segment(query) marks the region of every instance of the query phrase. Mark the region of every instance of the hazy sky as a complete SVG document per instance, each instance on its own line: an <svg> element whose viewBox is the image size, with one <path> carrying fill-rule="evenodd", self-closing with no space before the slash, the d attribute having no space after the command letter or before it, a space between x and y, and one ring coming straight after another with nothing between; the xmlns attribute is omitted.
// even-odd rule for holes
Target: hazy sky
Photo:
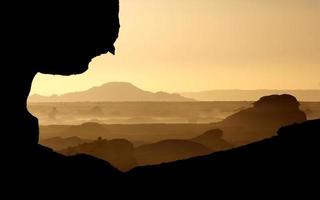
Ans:
<svg viewBox="0 0 320 200"><path fill-rule="evenodd" d="M96 58L91 62L89 71L82 75L67 77L42 75L38 74L34 82L32 92L45 95L62 93L82 90L108 82L115 81L123 81L130 82L146 90L175 92L217 89L291 89L320 88L320 0L121 0L121 25L120 36L116 44L117 52L116 56L104 55Z"/></svg>

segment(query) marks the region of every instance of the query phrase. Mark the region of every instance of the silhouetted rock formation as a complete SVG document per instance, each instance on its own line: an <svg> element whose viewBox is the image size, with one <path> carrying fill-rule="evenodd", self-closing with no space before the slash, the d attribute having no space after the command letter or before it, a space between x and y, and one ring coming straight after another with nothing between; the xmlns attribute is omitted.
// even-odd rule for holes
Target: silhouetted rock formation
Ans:
<svg viewBox="0 0 320 200"><path fill-rule="evenodd" d="M48 190L52 190L54 187L67 188L77 188L82 187L87 190L95 190L103 185L103 187L117 187L118 180L121 182L123 174L107 162L89 155L79 154L72 156L65 156L40 145L38 145L24 152L20 151L19 153L11 151L12 155L16 155L6 159L6 162L3 162L1 169L3 184L13 182L16 184L10 189L28 189L34 194L38 189L43 187Z"/></svg>
<svg viewBox="0 0 320 200"><path fill-rule="evenodd" d="M232 141L232 143L238 143L242 144L251 142L274 136L276 131L281 127L294 123L302 122L306 120L306 116L304 112L299 109L299 103L296 98L290 95L272 95L263 97L259 100L253 104L253 107L241 111L228 117L223 121L218 123L216 126L224 130L224 136L227 141ZM233 131L228 131L229 127L236 127Z"/></svg>
<svg viewBox="0 0 320 200"><path fill-rule="evenodd" d="M132 143L126 140L121 139L107 140L99 140L91 142L87 142L77 137L63 138L57 137L45 140L41 143L56 150L61 150L60 152L65 155L74 155L80 153L91 155L109 162L117 168L123 171L127 171L138 165L142 166L145 165L157 164L165 162L170 162L212 153L212 152L224 150L232 148L232 145L222 139L222 131L217 129L213 130L210 130L199 136L188 140L166 140L151 144L140 145L140 146L134 149ZM97 127L93 124L89 123L90 126Z"/></svg>
<svg viewBox="0 0 320 200"><path fill-rule="evenodd" d="M184 177L200 180L205 183L212 181L219 183L219 181L226 182L241 180L251 181L255 180L258 183L267 183L264 181L284 181L287 183L292 180L297 185L301 185L305 184L298 178L303 178L305 181L310 178L317 181L319 177L319 157L320 119L299 124L296 124L279 129L277 136L231 150L214 153L210 155L169 163L158 165L136 168L128 172L127 176L132 178L137 177L142 183L145 178L157 182L161 179L169 180L169 177L172 182L178 182L183 184Z"/></svg>
<svg viewBox="0 0 320 200"><path fill-rule="evenodd" d="M119 139L107 140L99 138L98 140L91 142L81 144L61 150L60 153L66 155L87 154L109 162L112 165L122 171L127 171L137 166L149 165L175 161L207 154L214 152L211 148L201 144L202 143L185 140L166 140L151 144L141 145L135 149L132 143L123 139ZM205 138L217 140L215 141L210 141L206 144L212 144L221 149L226 148L227 143L215 135L214 138L210 137L200 137L200 142Z"/></svg>
<svg viewBox="0 0 320 200"><path fill-rule="evenodd" d="M208 148L212 149L214 151L219 151L229 149L233 147L234 146L227 142L222 138L223 136L223 131L219 129L215 129L207 131L206 132L199 136L192 138L191 141L196 142L205 146Z"/></svg>
<svg viewBox="0 0 320 200"><path fill-rule="evenodd" d="M208 154L212 152L212 150L202 145L195 142L184 140L166 140L155 143L140 146L135 149L135 154L137 161L138 165L142 166L145 165L159 164L162 163L175 161Z"/></svg>
<svg viewBox="0 0 320 200"><path fill-rule="evenodd" d="M222 123L235 125L248 124L257 126L260 128L272 126L273 128L275 123L279 126L283 126L288 125L294 122L302 122L306 120L306 116L304 112L299 109L299 103L296 98L290 95L274 95L270 96L266 96L261 98L253 104L254 106L253 108L249 108L245 110L239 112L226 118Z"/></svg>
<svg viewBox="0 0 320 200"><path fill-rule="evenodd" d="M72 137L63 138L61 137L55 137L47 139L40 140L40 143L45 146L51 148L56 151L57 151L68 148L68 147L72 147L76 146L80 144L86 143L91 141L91 140L79 138L79 137L74 136Z"/></svg>
<svg viewBox="0 0 320 200"><path fill-rule="evenodd" d="M98 140L88 143L81 144L77 146L68 148L60 151L63 155L75 155L81 153L91 155L104 160L110 162L110 164L122 171L127 171L131 169L136 166L136 160L134 156L134 148L132 143L126 140L122 139L104 140L106 139L98 139Z"/></svg>
<svg viewBox="0 0 320 200"><path fill-rule="evenodd" d="M102 3L83 1L78 1L70 7L65 3L54 2L46 6L39 2L35 5L30 2L19 2L19 6L15 5L9 6L5 5L4 9L10 14L3 24L3 38L10 42L3 42L3 48L7 54L3 57L12 65L3 68L9 69L10 80L7 84L3 85L5 94L13 98L5 101L6 108L2 113L5 119L3 130L8 131L2 134L2 150L1 174L2 183L8 183L3 176L4 172L14 184L14 192L21 193L18 185L23 181L22 187L31 191L37 190L40 184L48 188L47 182L55 185L60 179L60 184L64 184L67 188L82 185L89 187L102 185L109 192L113 190L106 186L117 186L117 180L121 182L124 174L120 172L105 161L84 154L66 157L38 144L38 126L37 119L26 110L26 102L33 78L37 72L52 74L69 75L82 73L87 70L90 60L97 55L109 52L114 53L114 43L118 36L119 26L118 14L119 10L119 2L115 0L109 0ZM239 148L202 157L155 166L137 168L126 174L128 178L136 178L142 182L144 177L159 177L164 178L173 176L200 178L203 184L228 178L238 181L251 176L257 176L264 181L266 177L272 178L272 185L277 179L291 177L293 170L295 178L302 176L308 177L309 181L316 183L312 179L318 175L319 166L318 161L319 156L318 149L320 126L320 119L280 129L279 136ZM250 119L255 119L256 114L255 109L269 117L274 117L282 123L288 121L271 113L258 105L251 110L243 112L248 114ZM181 149L187 152L189 147L199 146L199 153L204 153L208 149L199 144L188 141L180 141ZM124 141L114 141L113 149L123 146L130 151L132 146ZM184 182L182 178L170 179L169 183L176 181ZM171 142L159 142L170 149ZM303 120L301 112L294 120ZM160 178L154 178L153 183L157 182ZM176 155L186 155L180 152ZM230 117L226 122L234 119ZM267 168L272 176L266 172ZM283 113L289 110L284 108ZM105 143L100 140L96 142Z"/></svg>
<svg viewBox="0 0 320 200"><path fill-rule="evenodd" d="M29 113L26 105L33 78L39 72L49 74L70 75L83 73L87 70L91 59L99 55L110 52L114 54L115 50L113 43L117 40L120 25L118 16L119 10L119 0L110 0L102 2L76 2L71 4L56 1L49 4L38 2L22 2L13 5L9 2L2 7L8 14L3 18L2 29L2 39L10 42L2 42L3 57L2 77L10 79L2 85L3 91L9 98L3 102L6 108L1 112L4 119L1 137L3 151L1 155L3 165L5 169L0 171L5 173L18 183L23 180L29 181L30 190L34 191L36 187L31 187L30 182L41 185L44 181L53 183L52 179L59 180L64 179L64 183L80 183L80 179L84 182L88 181L93 185L98 180L105 180L120 176L120 172L105 161L85 155L79 155L71 157L67 157L56 153L47 148L38 145L39 133L38 120Z"/></svg>
<svg viewBox="0 0 320 200"><path fill-rule="evenodd" d="M7 30L5 38L11 40L10 44L2 47L6 53L4 57L10 61L10 65L15 67L7 67L8 74L12 75L9 84L5 85L7 95L13 97L7 103L8 108L14 108L6 113L8 117L8 130L12 130L13 133L7 137L15 137L7 141L24 141L19 145L36 145L38 142L38 128L37 119L30 115L26 108L26 102L34 76L39 72L49 74L69 75L82 73L86 71L91 60L97 56L108 52L115 53L114 43L117 39L120 25L118 16L119 10L119 0L109 0L102 3L77 2L76 9L70 5L62 4L57 2L49 6L28 4L24 5L24 9L18 10L14 7L6 6L8 12L15 16L23 16L4 24L11 27L2 27ZM24 52L17 60L15 52L18 51Z"/></svg>

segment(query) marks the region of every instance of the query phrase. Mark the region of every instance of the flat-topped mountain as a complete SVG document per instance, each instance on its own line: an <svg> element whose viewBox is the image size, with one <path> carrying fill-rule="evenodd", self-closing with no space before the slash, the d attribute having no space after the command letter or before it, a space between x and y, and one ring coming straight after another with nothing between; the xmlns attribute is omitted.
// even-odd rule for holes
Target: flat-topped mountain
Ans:
<svg viewBox="0 0 320 200"><path fill-rule="evenodd" d="M180 101L193 101L193 99L184 97L178 94L172 94L164 92L157 92L155 93L143 90L135 86L130 83L124 82L110 82L98 87L94 87L88 90L84 91L69 93L61 95L45 96L36 95L36 94L29 97L29 102L102 102L109 101L132 102L164 101L182 102Z"/></svg>

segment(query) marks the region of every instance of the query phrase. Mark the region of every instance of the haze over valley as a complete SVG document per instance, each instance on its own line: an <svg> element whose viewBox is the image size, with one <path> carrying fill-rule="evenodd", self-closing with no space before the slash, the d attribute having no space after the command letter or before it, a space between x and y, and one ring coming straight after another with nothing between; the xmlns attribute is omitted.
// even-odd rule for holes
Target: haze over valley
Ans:
<svg viewBox="0 0 320 200"><path fill-rule="evenodd" d="M256 101L196 101L185 98L186 101L169 101L179 96L179 100L183 100L184 96L166 93L166 101L151 101L141 98L137 101L87 102L53 102L29 103L29 108L32 113L39 118L40 125L40 143L64 154L71 156L81 153L88 154L107 161L117 168L122 171L128 171L138 166L151 165L185 159L230 149L274 136L276 132L280 127L297 122L302 122L308 119L316 119L320 117L320 102L298 102L294 96L288 95L277 95L265 96ZM88 91L47 98L72 98L86 95ZM142 92L131 84L121 83L126 88L133 88L139 94L149 94L145 97L154 96L154 93ZM109 84L89 91L97 90L99 95ZM126 93L121 93L121 87L117 87L122 99L126 99Z"/></svg>

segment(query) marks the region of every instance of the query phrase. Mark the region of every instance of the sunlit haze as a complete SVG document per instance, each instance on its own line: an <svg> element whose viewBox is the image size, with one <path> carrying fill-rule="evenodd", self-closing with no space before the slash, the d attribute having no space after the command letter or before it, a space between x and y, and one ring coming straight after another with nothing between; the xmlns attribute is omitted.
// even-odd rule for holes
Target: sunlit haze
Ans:
<svg viewBox="0 0 320 200"><path fill-rule="evenodd" d="M90 64L90 68L85 74L69 77L54 76L38 74L35 79L31 93L46 95L57 94L88 89L108 82L117 81L129 82L145 90L154 91L179 92L215 89L320 89L320 0L270 0L266 1L254 0L144 0L121 0L121 28L119 38L116 44L116 56L109 55L103 55L94 59Z"/></svg>

